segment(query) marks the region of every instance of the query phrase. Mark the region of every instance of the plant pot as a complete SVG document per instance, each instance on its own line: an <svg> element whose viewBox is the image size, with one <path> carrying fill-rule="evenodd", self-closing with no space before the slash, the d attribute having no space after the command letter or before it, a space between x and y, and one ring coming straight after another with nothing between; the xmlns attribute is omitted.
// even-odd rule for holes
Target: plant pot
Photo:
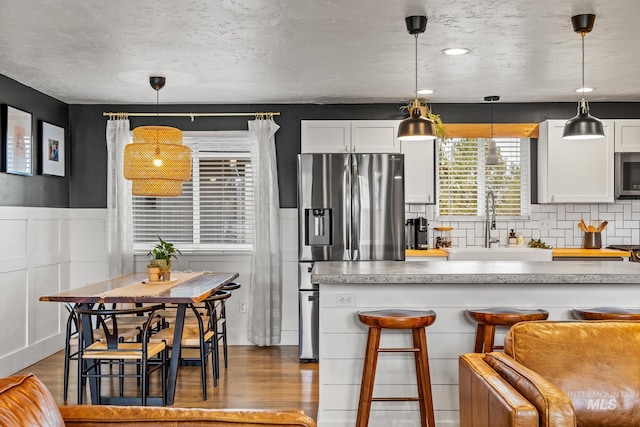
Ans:
<svg viewBox="0 0 640 427"><path fill-rule="evenodd" d="M171 260L168 261L164 259L151 259L149 263L150 266L154 266L160 268L161 271L166 271L170 270L171 266Z"/></svg>
<svg viewBox="0 0 640 427"><path fill-rule="evenodd" d="M156 282L160 280L160 268L156 266L148 266L147 268L148 278L149 282Z"/></svg>

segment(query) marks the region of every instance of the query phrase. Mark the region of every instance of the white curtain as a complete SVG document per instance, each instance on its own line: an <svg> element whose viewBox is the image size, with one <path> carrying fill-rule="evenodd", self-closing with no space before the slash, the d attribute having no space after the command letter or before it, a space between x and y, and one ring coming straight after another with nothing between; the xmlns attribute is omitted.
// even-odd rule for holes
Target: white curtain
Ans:
<svg viewBox="0 0 640 427"><path fill-rule="evenodd" d="M107 120L106 139L108 152L107 203L108 216L107 235L108 276L112 277L134 271L133 242L131 216L131 182L124 179L123 168L124 146L130 142L130 128L129 119Z"/></svg>
<svg viewBox="0 0 640 427"><path fill-rule="evenodd" d="M279 192L278 187L275 142L275 134L279 127L270 117L266 119L257 119L248 123L250 136L254 191L255 219L250 287L250 305L248 339L257 346L266 346L278 344L281 338L282 304L282 270L280 244Z"/></svg>

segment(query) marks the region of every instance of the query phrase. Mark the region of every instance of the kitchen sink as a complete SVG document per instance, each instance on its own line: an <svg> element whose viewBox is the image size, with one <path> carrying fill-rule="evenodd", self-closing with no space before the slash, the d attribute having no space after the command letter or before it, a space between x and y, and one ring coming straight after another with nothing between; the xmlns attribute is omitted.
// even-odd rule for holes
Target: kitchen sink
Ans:
<svg viewBox="0 0 640 427"><path fill-rule="evenodd" d="M462 260L475 261L552 261L553 258L551 249L542 249L525 247L521 248L499 247L495 248L473 247L465 248L447 248L444 250L448 252L447 259L450 261L458 261Z"/></svg>

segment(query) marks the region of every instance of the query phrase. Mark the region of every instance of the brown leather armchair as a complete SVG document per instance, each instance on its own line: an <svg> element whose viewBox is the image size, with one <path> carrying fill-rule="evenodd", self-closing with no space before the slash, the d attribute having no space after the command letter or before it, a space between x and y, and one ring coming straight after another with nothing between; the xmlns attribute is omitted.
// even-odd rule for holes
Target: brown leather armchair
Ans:
<svg viewBox="0 0 640 427"><path fill-rule="evenodd" d="M463 354L459 359L460 427L488 427L503 426L534 427L594 426L640 427L640 364L638 360L640 353L640 322L626 321L584 322L553 322L541 321L520 323L513 326L507 334L504 353L496 352L485 354Z"/></svg>
<svg viewBox="0 0 640 427"><path fill-rule="evenodd" d="M15 376L0 379L0 426L25 427L60 427L64 426L83 427L105 425L124 427L129 426L176 426L180 425L197 426L253 426L257 427L272 426L316 427L316 423L301 411L230 410L196 409L125 406L95 406L89 405L57 406L52 396L43 384L33 375Z"/></svg>

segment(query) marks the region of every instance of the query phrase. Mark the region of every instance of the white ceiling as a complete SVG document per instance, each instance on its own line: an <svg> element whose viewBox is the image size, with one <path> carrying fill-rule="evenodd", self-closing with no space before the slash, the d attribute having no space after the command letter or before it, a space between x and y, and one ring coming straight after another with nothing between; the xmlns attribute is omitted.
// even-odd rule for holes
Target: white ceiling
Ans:
<svg viewBox="0 0 640 427"><path fill-rule="evenodd" d="M502 102L577 101L581 96L573 91L581 85L581 40L571 27L570 16L581 13L596 13L595 29L585 39L586 85L597 89L586 97L591 101L640 101L640 33L637 29L640 0L426 0L110 0L0 0L0 73L67 103L155 103L155 93L148 83L148 76L156 74L167 76L167 85L160 93L160 103L349 103L408 102L414 94L414 38L406 32L404 16L426 14L429 19L426 32L419 37L419 86L437 90L426 98L428 102L482 103L485 95L500 95ZM444 56L440 50L453 46L470 48L472 53L459 57Z"/></svg>

